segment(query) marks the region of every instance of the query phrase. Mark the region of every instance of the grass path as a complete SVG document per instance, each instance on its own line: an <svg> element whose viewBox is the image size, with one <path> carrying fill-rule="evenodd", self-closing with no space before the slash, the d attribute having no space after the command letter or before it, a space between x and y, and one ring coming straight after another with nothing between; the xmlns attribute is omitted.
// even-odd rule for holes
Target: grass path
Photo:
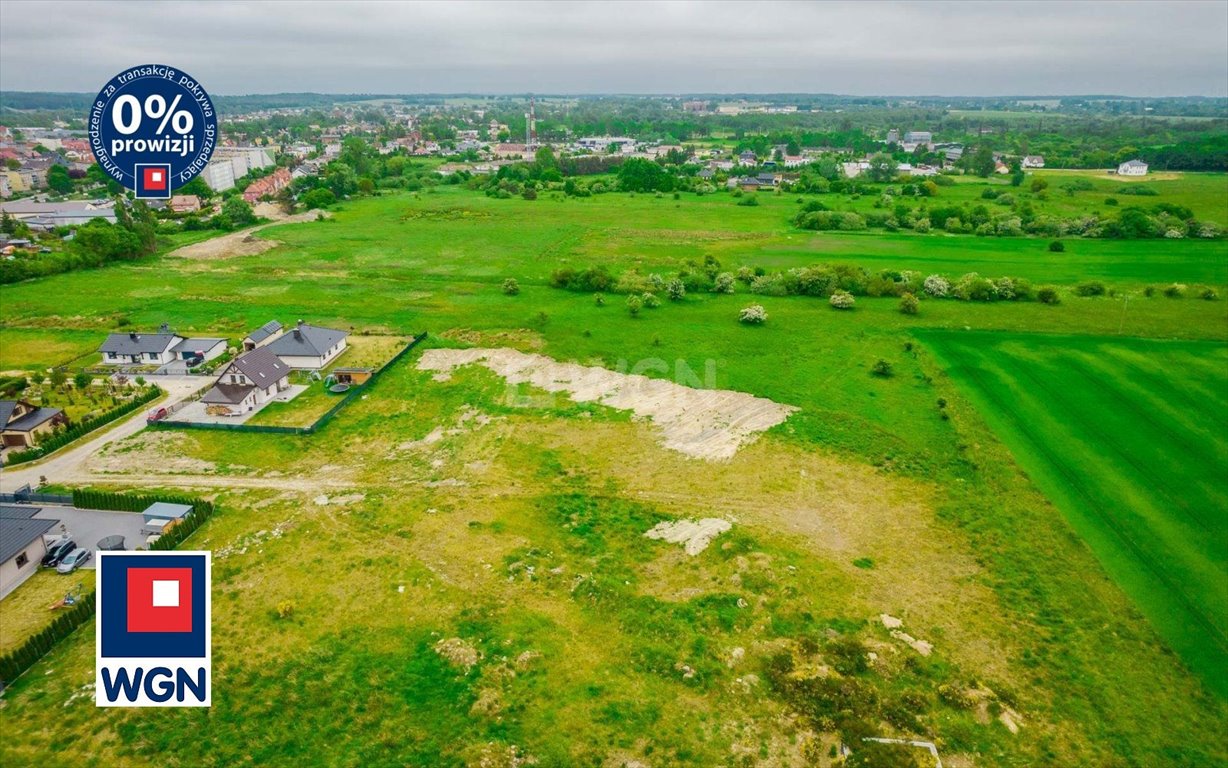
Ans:
<svg viewBox="0 0 1228 768"><path fill-rule="evenodd" d="M1100 338L928 332L921 335L949 365L952 378L961 385L1036 484L1050 497L1173 649L1219 694L1228 696L1228 501L1221 480L1228 458L1228 349L1225 345Z"/></svg>

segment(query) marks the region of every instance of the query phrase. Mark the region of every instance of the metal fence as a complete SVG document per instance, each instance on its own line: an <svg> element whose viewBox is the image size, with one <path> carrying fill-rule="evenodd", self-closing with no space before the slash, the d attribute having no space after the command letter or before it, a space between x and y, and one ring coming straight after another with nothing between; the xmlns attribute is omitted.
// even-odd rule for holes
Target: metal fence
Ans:
<svg viewBox="0 0 1228 768"><path fill-rule="evenodd" d="M328 424L344 408L374 385L385 371L405 357L411 350L427 337L427 333L423 332L415 337L402 349L372 373L371 377L365 382L350 389L338 403L332 407L309 426L301 427L193 422L169 420L151 422L151 426L160 429L192 429L271 434L312 435Z"/></svg>
<svg viewBox="0 0 1228 768"><path fill-rule="evenodd" d="M72 495L49 494L35 493L25 489L20 489L14 493L0 493L0 503L41 503L72 504L73 500Z"/></svg>

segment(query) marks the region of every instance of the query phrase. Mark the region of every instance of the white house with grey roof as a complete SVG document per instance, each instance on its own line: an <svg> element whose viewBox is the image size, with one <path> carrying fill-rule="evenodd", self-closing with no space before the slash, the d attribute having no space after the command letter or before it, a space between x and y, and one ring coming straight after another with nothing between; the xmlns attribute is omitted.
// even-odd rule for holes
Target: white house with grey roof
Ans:
<svg viewBox="0 0 1228 768"><path fill-rule="evenodd" d="M1145 176L1148 171L1148 164L1140 159L1133 159L1119 165L1117 171L1118 175L1125 176Z"/></svg>
<svg viewBox="0 0 1228 768"><path fill-rule="evenodd" d="M281 323L275 320L271 320L245 337L242 342L244 350L249 351L269 344L276 340L283 332L283 327Z"/></svg>
<svg viewBox="0 0 1228 768"><path fill-rule="evenodd" d="M206 404L228 406L240 412L250 410L267 402L289 387L290 367L265 346L240 355L224 367L215 384L201 399Z"/></svg>
<svg viewBox="0 0 1228 768"><path fill-rule="evenodd" d="M199 356L204 362L217 358L226 351L227 340L223 338L204 337L200 338L186 338L171 349L175 357L184 360L191 360Z"/></svg>
<svg viewBox="0 0 1228 768"><path fill-rule="evenodd" d="M263 348L271 350L288 366L295 369L318 370L323 368L343 352L347 345L348 332L311 325L300 320L294 327Z"/></svg>
<svg viewBox="0 0 1228 768"><path fill-rule="evenodd" d="M54 519L36 518L35 514L41 511L39 507L0 505L0 598L5 597L36 572L46 551L44 535L60 521Z"/></svg>
<svg viewBox="0 0 1228 768"><path fill-rule="evenodd" d="M108 365L161 365L176 359L175 349L185 338L168 330L165 325L159 333L143 334L138 332L110 334L98 350L102 355L102 363Z"/></svg>

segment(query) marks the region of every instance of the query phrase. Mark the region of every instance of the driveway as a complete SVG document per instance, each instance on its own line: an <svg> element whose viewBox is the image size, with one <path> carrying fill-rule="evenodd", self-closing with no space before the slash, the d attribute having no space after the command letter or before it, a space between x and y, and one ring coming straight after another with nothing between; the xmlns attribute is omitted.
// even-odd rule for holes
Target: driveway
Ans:
<svg viewBox="0 0 1228 768"><path fill-rule="evenodd" d="M124 537L126 549L131 550L144 545L146 537L140 533L144 518L138 513L91 510L59 505L39 505L41 510L33 516L37 519L48 519L59 520L62 524L49 530L47 534L58 534L66 531L78 545L90 550L93 555L83 568L92 569L96 567L98 542L106 536L119 535Z"/></svg>
<svg viewBox="0 0 1228 768"><path fill-rule="evenodd" d="M130 416L104 428L103 434L85 440L46 459L12 468L0 468L0 491L11 493L26 484L36 487L40 484L40 477L45 476L51 484L76 475L84 461L104 446L135 434L145 428L148 411L155 407L169 405L185 399L211 384L213 377L191 376L158 376L154 382L168 393L168 397L163 401L151 404L134 412Z"/></svg>

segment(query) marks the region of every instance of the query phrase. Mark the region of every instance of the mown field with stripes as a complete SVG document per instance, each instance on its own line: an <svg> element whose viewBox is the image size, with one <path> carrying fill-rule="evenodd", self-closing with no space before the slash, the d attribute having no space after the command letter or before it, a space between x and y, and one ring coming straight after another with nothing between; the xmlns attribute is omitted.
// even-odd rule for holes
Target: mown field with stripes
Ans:
<svg viewBox="0 0 1228 768"><path fill-rule="evenodd" d="M1220 694L1228 692L1228 584L1223 577L1228 555L1228 502L1222 470L1228 465L1228 346L1212 343L1013 333L934 332L921 332L922 337L949 366L949 375L961 386L1022 467L1086 541L1101 562L1186 663Z"/></svg>

